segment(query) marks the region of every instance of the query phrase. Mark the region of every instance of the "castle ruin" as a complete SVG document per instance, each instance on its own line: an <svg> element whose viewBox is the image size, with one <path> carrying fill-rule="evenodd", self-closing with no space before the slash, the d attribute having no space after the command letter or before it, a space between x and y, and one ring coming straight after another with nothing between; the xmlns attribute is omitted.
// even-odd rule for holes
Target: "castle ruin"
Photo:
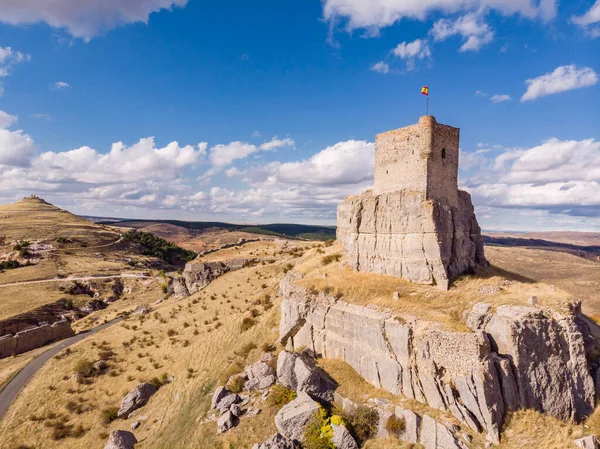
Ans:
<svg viewBox="0 0 600 449"><path fill-rule="evenodd" d="M341 241L348 262L355 270L373 272L401 277L416 283L436 285L443 289L448 289L450 281L462 273L474 272L476 264L486 264L481 235L469 193L458 190L459 129L438 123L433 116L422 116L417 124L376 135L374 187L358 195L349 196L338 205L337 222L337 238Z"/></svg>

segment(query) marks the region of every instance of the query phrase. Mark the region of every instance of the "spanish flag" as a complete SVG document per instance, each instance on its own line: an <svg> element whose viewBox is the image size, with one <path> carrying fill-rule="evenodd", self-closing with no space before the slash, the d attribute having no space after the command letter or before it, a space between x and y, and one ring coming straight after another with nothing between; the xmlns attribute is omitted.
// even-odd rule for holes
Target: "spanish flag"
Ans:
<svg viewBox="0 0 600 449"><path fill-rule="evenodd" d="M426 95L424 96L428 96L429 92L429 87L427 86L423 86L421 90L421 94Z"/></svg>

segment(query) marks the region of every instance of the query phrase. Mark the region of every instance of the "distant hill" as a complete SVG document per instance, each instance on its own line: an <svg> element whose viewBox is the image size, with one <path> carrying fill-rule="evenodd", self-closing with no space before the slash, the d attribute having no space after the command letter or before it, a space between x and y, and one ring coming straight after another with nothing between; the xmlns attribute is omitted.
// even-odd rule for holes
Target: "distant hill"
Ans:
<svg viewBox="0 0 600 449"><path fill-rule="evenodd" d="M492 246L521 247L540 249L563 252L596 262L600 262L600 244L595 244L596 242L600 242L600 233L555 232L542 233L511 234L509 233L498 233L484 234L483 237L484 244ZM570 242L589 242L594 244L575 244ZM532 238L536 236L539 238Z"/></svg>
<svg viewBox="0 0 600 449"><path fill-rule="evenodd" d="M104 221L97 221L98 224L105 224L120 227L138 229L151 227L153 225L160 224L171 225L168 229L163 228L163 232L168 232L175 233L176 231L173 226L180 228L180 232L191 231L202 232L206 231L223 230L231 232L235 231L256 234L267 235L284 238L310 240L324 240L335 239L336 228L332 226L306 225L298 224L287 224L243 225L220 222L183 221L179 220L141 220L131 219L115 220L111 219Z"/></svg>

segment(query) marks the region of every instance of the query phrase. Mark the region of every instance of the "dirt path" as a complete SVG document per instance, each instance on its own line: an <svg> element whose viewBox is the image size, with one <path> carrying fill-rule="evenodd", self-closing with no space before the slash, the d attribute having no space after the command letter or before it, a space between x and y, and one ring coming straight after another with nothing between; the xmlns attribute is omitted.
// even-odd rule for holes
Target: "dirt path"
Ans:
<svg viewBox="0 0 600 449"><path fill-rule="evenodd" d="M93 329L89 331L83 332L61 341L59 344L50 348L38 356L30 362L12 379L0 393L0 420L4 417L10 406L19 393L27 383L49 359L64 349L96 333L121 321L121 318L117 318Z"/></svg>
<svg viewBox="0 0 600 449"><path fill-rule="evenodd" d="M0 288L5 287L33 284L52 282L84 281L93 280L109 279L124 278L136 278L147 279L151 278L151 276L144 274L127 273L127 274L112 275L104 276L97 276L75 277L56 278L48 279L27 281L11 283L4 284L0 284Z"/></svg>

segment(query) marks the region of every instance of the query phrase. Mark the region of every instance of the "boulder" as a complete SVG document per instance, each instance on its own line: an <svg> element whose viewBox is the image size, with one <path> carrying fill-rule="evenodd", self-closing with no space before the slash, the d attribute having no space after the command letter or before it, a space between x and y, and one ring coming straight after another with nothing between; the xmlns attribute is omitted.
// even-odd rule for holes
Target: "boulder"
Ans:
<svg viewBox="0 0 600 449"><path fill-rule="evenodd" d="M245 373L248 378L245 387L247 390L262 389L268 388L276 382L275 371L267 362L261 360L245 368Z"/></svg>
<svg viewBox="0 0 600 449"><path fill-rule="evenodd" d="M222 399L229 394L229 392L225 387L221 386L219 386L215 391L212 398L211 405L211 409L215 409L217 405L221 400Z"/></svg>
<svg viewBox="0 0 600 449"><path fill-rule="evenodd" d="M358 449L359 447L355 440L345 426L332 424L331 426L333 431L332 441L337 449Z"/></svg>
<svg viewBox="0 0 600 449"><path fill-rule="evenodd" d="M104 449L133 449L137 441L133 433L126 431L120 430L116 430L111 432L107 443Z"/></svg>
<svg viewBox="0 0 600 449"><path fill-rule="evenodd" d="M143 383L136 386L131 392L126 395L121 404L118 414L119 419L120 418L126 417L132 412L146 405L150 397L156 393L158 389L149 383Z"/></svg>
<svg viewBox="0 0 600 449"><path fill-rule="evenodd" d="M599 445L598 446L598 441L595 436L586 436L588 437L581 438L574 441L574 444L578 447L582 449L598 449Z"/></svg>
<svg viewBox="0 0 600 449"><path fill-rule="evenodd" d="M419 442L419 433L421 420L420 416L413 412L414 411L406 410L396 405L395 410L395 416L399 419L403 419L405 423L404 431L401 432L399 436L400 440L410 443L415 444Z"/></svg>
<svg viewBox="0 0 600 449"><path fill-rule="evenodd" d="M216 408L218 412L222 413L226 413L230 408L233 404L237 404L240 400L239 396L236 394L229 394L221 399L217 405Z"/></svg>
<svg viewBox="0 0 600 449"><path fill-rule="evenodd" d="M280 434L276 433L270 437L264 442L255 444L252 449L295 449L297 446L291 441Z"/></svg>
<svg viewBox="0 0 600 449"><path fill-rule="evenodd" d="M237 417L230 411L225 412L217 421L218 433L223 433L227 431L236 425L239 421Z"/></svg>
<svg viewBox="0 0 600 449"><path fill-rule="evenodd" d="M309 394L311 397L330 402L334 401L334 392L337 387L335 381L328 376L326 372L316 366L313 360L306 356L286 351L282 351L279 356L277 366L277 376L281 384L296 391L303 391Z"/></svg>
<svg viewBox="0 0 600 449"><path fill-rule="evenodd" d="M302 442L304 438L304 430L306 426L313 418L318 411L320 406L309 395L304 392L299 392L298 397L280 409L275 418L275 424L280 434L290 440L295 441Z"/></svg>
<svg viewBox="0 0 600 449"><path fill-rule="evenodd" d="M232 404L229 410L234 416L239 417L242 415L242 410L239 405L236 404Z"/></svg>

